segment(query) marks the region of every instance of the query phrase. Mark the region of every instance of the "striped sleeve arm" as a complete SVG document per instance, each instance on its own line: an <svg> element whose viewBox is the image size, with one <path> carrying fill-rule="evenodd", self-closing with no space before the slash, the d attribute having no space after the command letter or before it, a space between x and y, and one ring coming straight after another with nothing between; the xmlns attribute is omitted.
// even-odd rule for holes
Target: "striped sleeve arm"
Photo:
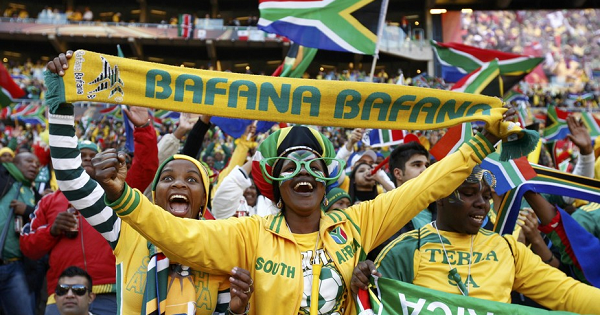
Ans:
<svg viewBox="0 0 600 315"><path fill-rule="evenodd" d="M82 166L81 156L78 146L78 140L75 134L74 121L74 110L72 104L61 104L56 113L49 114L49 138L52 161L59 187L69 201L108 242L114 250L119 238L121 221L109 206L108 208L103 200L104 192L100 185L87 174Z"/></svg>

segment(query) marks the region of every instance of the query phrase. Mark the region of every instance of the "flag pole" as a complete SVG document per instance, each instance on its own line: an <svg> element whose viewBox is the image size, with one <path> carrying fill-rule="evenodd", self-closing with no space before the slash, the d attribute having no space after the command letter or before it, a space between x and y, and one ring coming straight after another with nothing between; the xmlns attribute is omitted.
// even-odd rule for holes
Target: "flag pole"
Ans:
<svg viewBox="0 0 600 315"><path fill-rule="evenodd" d="M389 2L389 0L383 0L382 6L380 12L379 21L378 25L377 38L373 59L370 75L370 82L373 82L374 74L375 69L378 58L380 42L380 39L383 32L383 28L385 24L385 19Z"/></svg>

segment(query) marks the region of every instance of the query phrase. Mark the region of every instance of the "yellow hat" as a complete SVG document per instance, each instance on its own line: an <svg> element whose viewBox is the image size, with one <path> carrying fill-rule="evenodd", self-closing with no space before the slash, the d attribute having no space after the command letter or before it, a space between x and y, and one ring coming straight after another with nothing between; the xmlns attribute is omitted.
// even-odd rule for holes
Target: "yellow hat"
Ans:
<svg viewBox="0 0 600 315"><path fill-rule="evenodd" d="M0 156L7 152L11 154L12 157L16 156L15 155L14 151L8 147L4 147L0 149Z"/></svg>

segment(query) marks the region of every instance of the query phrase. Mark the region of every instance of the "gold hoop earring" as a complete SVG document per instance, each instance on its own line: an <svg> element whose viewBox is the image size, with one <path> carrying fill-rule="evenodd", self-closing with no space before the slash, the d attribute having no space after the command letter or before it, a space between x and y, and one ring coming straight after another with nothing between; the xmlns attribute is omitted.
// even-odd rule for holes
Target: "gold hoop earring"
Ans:
<svg viewBox="0 0 600 315"><path fill-rule="evenodd" d="M329 204L329 202L326 196L324 196L323 201L322 203L324 207L327 207Z"/></svg>
<svg viewBox="0 0 600 315"><path fill-rule="evenodd" d="M282 209L283 203L282 205L282 201L280 198L279 200L276 204L276 206L278 209Z"/></svg>

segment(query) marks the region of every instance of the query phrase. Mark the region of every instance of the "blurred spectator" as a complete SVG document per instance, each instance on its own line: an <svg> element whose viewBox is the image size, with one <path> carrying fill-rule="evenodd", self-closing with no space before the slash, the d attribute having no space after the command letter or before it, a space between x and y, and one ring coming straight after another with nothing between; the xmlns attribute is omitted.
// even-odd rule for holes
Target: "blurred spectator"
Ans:
<svg viewBox="0 0 600 315"><path fill-rule="evenodd" d="M89 7L85 7L84 14L83 12L82 20L85 21L89 22L93 20L94 15L90 8Z"/></svg>

